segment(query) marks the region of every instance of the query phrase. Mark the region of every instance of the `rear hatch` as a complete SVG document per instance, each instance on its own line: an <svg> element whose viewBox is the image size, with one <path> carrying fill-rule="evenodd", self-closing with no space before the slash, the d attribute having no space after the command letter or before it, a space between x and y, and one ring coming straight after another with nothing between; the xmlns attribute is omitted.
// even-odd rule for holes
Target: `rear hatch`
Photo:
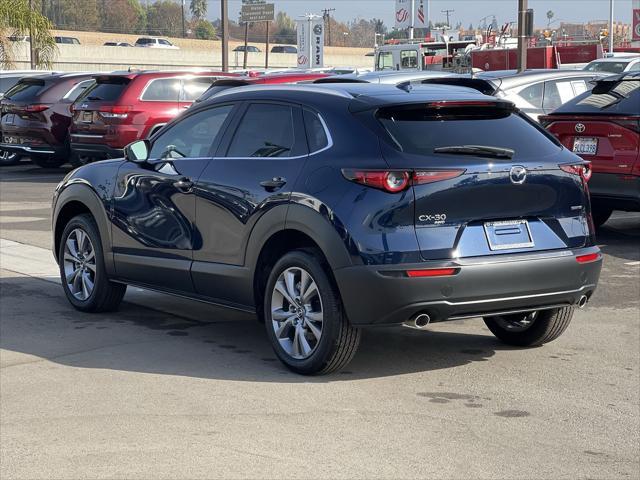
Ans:
<svg viewBox="0 0 640 480"><path fill-rule="evenodd" d="M111 126L127 123L133 113L132 106L119 104L119 100L132 80L126 76L107 75L95 77L96 83L85 91L76 101L73 106L73 120L72 135L75 142L90 140L93 138L98 139L108 134Z"/></svg>
<svg viewBox="0 0 640 480"><path fill-rule="evenodd" d="M515 110L511 102L485 101L436 102L385 107L377 111L377 118L393 140L395 147L383 142L383 154L392 169L412 171L415 209L414 224L422 256L426 260L539 251L580 247L586 244L589 234L587 215L588 198L582 178L573 170L561 170L559 164L584 163L564 149L546 132Z"/></svg>
<svg viewBox="0 0 640 480"><path fill-rule="evenodd" d="M50 108L51 104L42 102L41 97L48 87L46 79L36 78L29 78L21 80L7 92L5 96L0 102L0 127L2 134L1 143L23 145L44 145L45 141L41 137L41 129L46 126L47 122L44 112Z"/></svg>
<svg viewBox="0 0 640 480"><path fill-rule="evenodd" d="M583 158L592 162L593 172L627 175L640 169L638 157L640 133L640 77L614 76L598 82L592 91L579 96L561 107L552 114L541 118L541 122L566 147Z"/></svg>

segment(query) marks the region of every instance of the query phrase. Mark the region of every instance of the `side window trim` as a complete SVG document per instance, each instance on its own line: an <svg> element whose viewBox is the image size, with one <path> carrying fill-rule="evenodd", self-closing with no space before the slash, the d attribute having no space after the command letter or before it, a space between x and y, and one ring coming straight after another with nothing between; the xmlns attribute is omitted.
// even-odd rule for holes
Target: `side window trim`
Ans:
<svg viewBox="0 0 640 480"><path fill-rule="evenodd" d="M229 160L253 160L261 158L267 158L271 160L289 160L305 158L309 157L306 135L302 113L302 108L299 104L290 103L274 100L250 100L245 102L242 108L238 109L237 117L232 127L227 129L225 136L220 143L220 147L214 157ZM301 155L273 157L233 157L227 156L232 144L233 140L242 120L251 106L258 104L266 104L286 106L292 108L293 120L294 148L298 149L304 146L305 153Z"/></svg>

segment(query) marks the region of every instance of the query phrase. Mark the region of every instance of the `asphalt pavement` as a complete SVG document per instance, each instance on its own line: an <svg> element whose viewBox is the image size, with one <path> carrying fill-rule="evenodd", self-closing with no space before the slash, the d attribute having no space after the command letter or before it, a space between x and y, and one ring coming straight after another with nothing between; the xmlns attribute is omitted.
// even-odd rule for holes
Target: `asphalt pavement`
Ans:
<svg viewBox="0 0 640 480"><path fill-rule="evenodd" d="M640 478L640 214L616 213L597 237L606 258L599 288L587 308L577 311L567 332L556 341L539 348L520 350L501 345L478 319L435 324L426 332L393 327L365 331L355 360L343 371L324 377L302 377L289 372L274 357L262 327L250 316L130 287L119 312L95 315L79 313L70 307L58 283L50 245L50 201L52 191L66 172L24 164L0 169L0 347L0 478L145 478L492 478Z"/></svg>

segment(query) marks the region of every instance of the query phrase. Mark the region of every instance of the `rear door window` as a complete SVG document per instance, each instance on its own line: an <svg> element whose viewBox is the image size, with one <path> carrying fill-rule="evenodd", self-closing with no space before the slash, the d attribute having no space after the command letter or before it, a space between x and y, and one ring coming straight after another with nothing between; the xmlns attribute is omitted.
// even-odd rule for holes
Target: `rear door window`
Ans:
<svg viewBox="0 0 640 480"><path fill-rule="evenodd" d="M253 104L248 107L236 131L226 156L243 158L256 157L290 157L297 154L294 150L295 145L294 128L294 112L291 106L276 104Z"/></svg>
<svg viewBox="0 0 640 480"><path fill-rule="evenodd" d="M182 80L179 78L167 78L165 79L155 79L150 82L145 89L141 97L141 100L146 101L154 101L175 102L179 101L182 84Z"/></svg>
<svg viewBox="0 0 640 480"><path fill-rule="evenodd" d="M572 85L570 80L557 80L553 81L549 81L545 82L545 91L544 95L543 108L548 111L552 111L568 101L575 97Z"/></svg>
<svg viewBox="0 0 640 480"><path fill-rule="evenodd" d="M153 145L150 154L150 159L165 159L198 158L209 156L213 144L219 136L227 118L233 109L233 105L226 105L198 112L183 119L176 123L167 130L154 139Z"/></svg>
<svg viewBox="0 0 640 480"><path fill-rule="evenodd" d="M538 108L542 108L543 101L544 85L543 81L529 86L521 90L518 94L523 99L528 103L534 107Z"/></svg>
<svg viewBox="0 0 640 480"><path fill-rule="evenodd" d="M507 108L483 107L465 107L432 109L419 106L393 107L381 109L378 114L378 118L400 150L407 153L421 155L432 155L435 148L452 146L477 145L513 149L519 158L543 156L555 153L560 147L552 141L529 121Z"/></svg>
<svg viewBox="0 0 640 480"><path fill-rule="evenodd" d="M183 83L182 96L181 101L190 101L192 102L199 98L212 84L216 79L216 77L196 77L192 78L185 79Z"/></svg>
<svg viewBox="0 0 640 480"><path fill-rule="evenodd" d="M34 99L40 95L45 89L45 81L21 81L13 86L5 95L6 99L17 101L29 101Z"/></svg>

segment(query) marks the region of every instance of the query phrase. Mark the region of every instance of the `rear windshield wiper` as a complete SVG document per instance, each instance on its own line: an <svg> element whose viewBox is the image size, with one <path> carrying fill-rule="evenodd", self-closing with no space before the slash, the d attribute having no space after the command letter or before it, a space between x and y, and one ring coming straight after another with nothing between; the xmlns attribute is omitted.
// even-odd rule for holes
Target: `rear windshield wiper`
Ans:
<svg viewBox="0 0 640 480"><path fill-rule="evenodd" d="M511 149L499 147L476 145L459 145L457 146L452 146L438 147L434 149L434 153L457 154L461 154L500 158L507 158L511 159L514 155L515 151Z"/></svg>
<svg viewBox="0 0 640 480"><path fill-rule="evenodd" d="M100 97L93 96L89 96L88 95L87 100L94 101L103 101L104 99Z"/></svg>

